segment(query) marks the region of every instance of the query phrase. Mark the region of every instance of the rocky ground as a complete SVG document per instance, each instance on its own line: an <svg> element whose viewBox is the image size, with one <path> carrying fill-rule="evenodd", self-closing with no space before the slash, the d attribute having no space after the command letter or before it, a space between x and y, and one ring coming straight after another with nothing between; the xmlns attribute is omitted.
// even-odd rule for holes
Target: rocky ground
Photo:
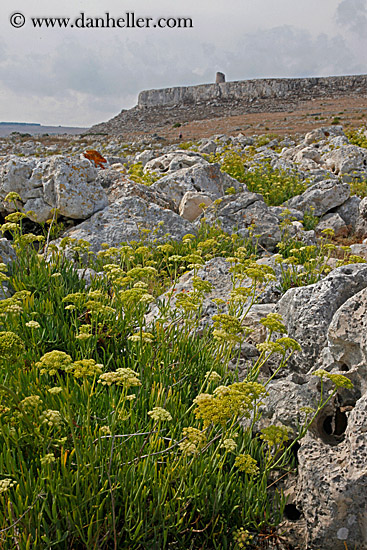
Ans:
<svg viewBox="0 0 367 550"><path fill-rule="evenodd" d="M258 138L249 135L250 127L243 131L246 117L256 117L264 123L264 114L241 115L237 112L226 118L229 128L236 124L236 134L219 135L223 118L215 118L216 130L206 137L213 121L191 122L184 126L186 138L200 134L200 141L182 148L159 138L128 141L125 135L65 137L31 139L18 136L0 140L0 212L3 217L14 211L14 204L4 200L9 191L20 195L17 205L33 223L43 223L52 217L55 207L69 230L60 235L90 241L92 251L97 252L104 245L117 246L123 241L139 240L143 233L148 240L180 239L187 234L197 234L203 216L211 226L219 222L224 231L257 240L260 252L259 261L273 267L279 284L282 275L278 260L279 244L282 240L284 214L290 218L287 230L292 238L317 249L324 229L333 229L336 244L349 244L346 265L337 266L338 247L334 257L327 258L329 268L316 283L291 288L282 294L277 284L263 292L252 312L253 324L269 312L281 313L289 335L301 344L303 350L294 355L286 372L272 380L263 416L263 423L280 423L297 429L296 418L319 397L320 385L308 376L321 367L329 374L342 374L354 382L353 390L341 387L336 398L302 441L298 453L298 475L285 488L289 498L285 527L293 545L310 550L338 550L367 548L366 498L364 489L367 479L366 458L367 387L366 383L367 243L367 148L351 143L342 126L335 124L321 128L315 118L323 116L319 105L308 114L282 112L284 131L288 126L287 136ZM245 175L255 174L257 169L269 169L287 182L286 175L295 175L302 190L283 204L269 204L265 194L250 190L247 185L221 170L228 150L243 159ZM198 273L215 286L203 309L203 325L208 324L219 306L216 299L226 300L231 289L228 265L222 258L212 258ZM324 107L331 110L327 120L337 115L355 125L366 98L356 98L345 112L340 103L324 100ZM256 354L255 344L265 337L256 333L244 344L243 365ZM9 240L1 239L0 259L7 264L14 256ZM170 117L165 136L163 126L158 127L160 136L171 140L172 122L183 118L182 112ZM177 290L190 288L191 275L186 273L176 286ZM298 118L305 124L318 127L301 136ZM290 135L288 117L292 114L297 135ZM311 230L306 221L312 211L314 226ZM103 158L87 153L87 149L99 150ZM359 134L362 146L366 135L363 128Z"/></svg>
<svg viewBox="0 0 367 550"><path fill-rule="evenodd" d="M158 136L170 142L177 141L181 132L184 141L198 139L220 133L230 135L239 131L247 135L262 134L267 132L283 135L307 132L321 125L328 125L338 120L346 128L359 127L366 116L367 102L367 94L355 93L345 97L306 97L292 101L277 99L259 99L251 102L215 101L192 105L179 105L172 107L157 107L146 109L135 108L128 110L124 110L110 121L95 125L90 129L89 133L114 134L131 141L142 136L150 139Z"/></svg>

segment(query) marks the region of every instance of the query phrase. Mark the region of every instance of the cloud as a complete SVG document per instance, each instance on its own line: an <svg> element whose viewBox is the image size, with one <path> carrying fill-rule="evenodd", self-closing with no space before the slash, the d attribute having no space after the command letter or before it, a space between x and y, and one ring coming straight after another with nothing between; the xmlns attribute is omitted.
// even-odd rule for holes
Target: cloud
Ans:
<svg viewBox="0 0 367 550"><path fill-rule="evenodd" d="M279 26L243 33L223 47L217 45L215 38L201 37L195 39L185 33L162 33L159 38L151 33L131 38L116 36L104 41L82 40L78 37L69 37L55 47L36 52L10 51L6 42L0 40L0 94L7 99L1 101L4 112L0 112L0 120L9 119L68 125L90 125L112 117L123 108L129 108L135 104L139 91L145 89L213 82L217 70L225 72L228 80L238 80L247 78L321 76L367 72L364 52L359 48L351 49L347 37L340 34L328 35L324 33L315 35L305 29L290 25ZM360 0L346 0L358 4L362 7Z"/></svg>
<svg viewBox="0 0 367 550"><path fill-rule="evenodd" d="M336 15L336 19L339 26L355 34L361 38L366 38L367 30L367 0L342 0L337 8Z"/></svg>
<svg viewBox="0 0 367 550"><path fill-rule="evenodd" d="M343 74L350 74L362 70L364 66L364 56L359 60L349 48L345 40L341 35L329 36L322 34L314 36L307 31L291 26L281 26L267 30L246 34L239 43L236 49L236 59L232 60L233 69L238 73L238 68L242 69L242 78L249 78L261 76L266 77L286 77L323 76Z"/></svg>

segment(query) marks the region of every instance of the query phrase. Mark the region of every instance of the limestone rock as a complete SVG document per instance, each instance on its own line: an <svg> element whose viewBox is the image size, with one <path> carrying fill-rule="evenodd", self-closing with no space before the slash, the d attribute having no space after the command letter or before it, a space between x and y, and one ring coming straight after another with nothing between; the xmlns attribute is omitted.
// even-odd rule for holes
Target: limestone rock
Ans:
<svg viewBox="0 0 367 550"><path fill-rule="evenodd" d="M146 171L156 171L160 173L168 172L172 172L186 168L192 167L196 164L207 164L207 161L203 158L201 154L190 151L181 151L180 150L173 152L164 154L147 162L144 169Z"/></svg>
<svg viewBox="0 0 367 550"><path fill-rule="evenodd" d="M29 218L30 219L39 223L43 223L50 219L52 219L53 215L53 208L50 204L46 203L42 197L36 198L27 200L22 208Z"/></svg>
<svg viewBox="0 0 367 550"><path fill-rule="evenodd" d="M97 252L101 247L101 243L107 243L111 246L118 246L121 242L134 240L139 241L143 236L142 230L149 230L149 234L144 231L144 237L150 240L158 239L158 241L179 240L187 233L195 234L196 230L192 224L170 210L164 209L139 197L132 196L121 198L103 210L96 213L90 218L67 232L63 236L90 241L92 251Z"/></svg>
<svg viewBox="0 0 367 550"><path fill-rule="evenodd" d="M359 256L367 260L367 244L359 243L361 244L356 243L358 244L354 244L350 245L351 252L354 256L355 255Z"/></svg>
<svg viewBox="0 0 367 550"><path fill-rule="evenodd" d="M304 140L304 144L309 145L322 141L324 141L337 136L345 136L342 126L334 126L318 128L311 131L305 135Z"/></svg>
<svg viewBox="0 0 367 550"><path fill-rule="evenodd" d="M223 257L216 257L205 263L197 272L198 277L208 282L212 285L212 289L204 298L201 315L200 326L200 330L213 324L212 316L218 313L228 313L228 307L227 303L230 298L230 294L233 289L232 277L230 271L230 265ZM266 330L262 325L259 325L259 320L270 312L274 310L275 303L267 303L273 298L272 285L257 288L258 303L253 305L245 320L245 324L255 328L255 332L250 334L249 341L260 342L264 341ZM174 308L177 297L181 292L190 292L193 288L192 283L194 272L190 271L179 278L175 285L159 298L159 301ZM160 317L158 306L153 306L147 317L147 322L150 323ZM262 264L274 265L274 260L270 259L261 259L256 262ZM250 287L252 283L251 279L247 278L241 282L241 287ZM219 306L216 300L220 300L221 304Z"/></svg>
<svg viewBox="0 0 367 550"><path fill-rule="evenodd" d="M322 216L332 209L343 204L350 197L350 188L348 184L341 184L333 180L327 180L315 184L308 188L303 194L294 197L287 201L287 206L300 210L304 212L313 208L313 214L316 216Z"/></svg>
<svg viewBox="0 0 367 550"><path fill-rule="evenodd" d="M96 180L97 172L89 160L73 160L56 156L42 163L42 181L44 192L44 200L53 207L58 209L60 214L73 219L86 219L95 212L104 208L108 203L107 197L102 187Z"/></svg>
<svg viewBox="0 0 367 550"><path fill-rule="evenodd" d="M306 548L319 548L323 550L343 550L347 547L362 550L367 549L366 516L366 494L365 489L367 481L367 393L358 402L347 418L347 426L344 440L336 446L328 444L321 439L308 434L301 443L301 447L298 452L299 467L297 498L297 506L301 509L306 521Z"/></svg>
<svg viewBox="0 0 367 550"><path fill-rule="evenodd" d="M322 161L327 169L338 175L341 174L350 173L356 171L367 171L367 150L355 145L346 145L336 149L335 149L322 156Z"/></svg>
<svg viewBox="0 0 367 550"><path fill-rule="evenodd" d="M18 193L24 202L32 198L40 197L42 193L42 182L37 185L29 181L36 163L34 159L19 157L13 155L5 158L0 164L0 198L2 202L10 191ZM14 210L13 206L8 203L3 203L2 210L4 213Z"/></svg>
<svg viewBox="0 0 367 550"><path fill-rule="evenodd" d="M295 371L306 373L314 366L318 359L321 351L327 344L327 331L335 312L351 297L367 287L367 266L363 264L353 264L336 268L326 277L317 283L305 287L293 288L287 291L277 304L276 311L281 314L286 326L288 335L298 341L302 348L302 352L297 352L290 361L290 365Z"/></svg>
<svg viewBox="0 0 367 550"><path fill-rule="evenodd" d="M354 195L349 197L343 204L335 208L334 212L338 214L343 219L345 223L348 227L350 231L354 231L356 227L357 220L359 215L359 206L361 201L360 197Z"/></svg>
<svg viewBox="0 0 367 550"><path fill-rule="evenodd" d="M190 168L180 170L172 174L162 178L149 187L152 189L157 190L162 192L175 202L177 210L185 193L189 191L203 193L214 200L221 197L225 194L226 189L233 187L237 191L242 191L244 186L224 172L221 172L219 164L208 164L202 165L196 165Z"/></svg>
<svg viewBox="0 0 367 550"><path fill-rule="evenodd" d="M105 272L97 272L91 268L86 268L82 269L78 269L77 271L79 279L80 280L84 280L85 282L85 286L86 288L90 288L92 284L92 283L95 278L100 279L105 277Z"/></svg>
<svg viewBox="0 0 367 550"><path fill-rule="evenodd" d="M156 154L153 150L152 150L147 149L135 155L134 162L137 163L141 163L144 167L147 163L155 158Z"/></svg>
<svg viewBox="0 0 367 550"><path fill-rule="evenodd" d="M122 198L130 196L136 196L153 203L156 204L162 208L167 208L177 212L178 210L173 200L159 190L133 181L117 170L107 169L99 172L96 181L100 183L105 190L107 195L109 204L112 204Z"/></svg>
<svg viewBox="0 0 367 550"><path fill-rule="evenodd" d="M199 148L199 152L203 154L208 154L215 153L217 148L217 144L212 140L206 140Z"/></svg>
<svg viewBox="0 0 367 550"><path fill-rule="evenodd" d="M259 426L262 428L272 424L278 425L280 424L291 428L294 436L298 433L299 427L299 423L303 421L302 407L309 407L314 405L316 391L306 383L306 379L298 375L293 374L287 378L270 381L268 388L268 395L264 400L264 404L261 408L262 417ZM295 378L296 382L291 379Z"/></svg>
<svg viewBox="0 0 367 550"><path fill-rule="evenodd" d="M365 238L367 235L367 197L366 197L361 200L361 201L359 205L359 213L356 222L356 229L355 229L357 237L361 238Z"/></svg>
<svg viewBox="0 0 367 550"><path fill-rule="evenodd" d="M321 157L320 152L317 148L313 147L305 147L299 151L294 155L293 160L296 162L301 163L305 160L310 160L319 165L321 161Z"/></svg>
<svg viewBox="0 0 367 550"><path fill-rule="evenodd" d="M202 279L212 284L212 289L210 293L205 296L202 309L201 328L213 325L212 316L220 311L215 301L217 299L223 300L224 302L228 301L231 292L233 288L231 275L229 271L231 265L223 258L219 257L209 260L203 267L199 269L197 275ZM195 272L191 271L181 276L174 286L159 298L160 302L169 303L171 307L175 306L177 296L182 292L188 292L192 290L192 280ZM147 317L147 322L152 322L159 317L159 311L157 307L153 306L152 310Z"/></svg>
<svg viewBox="0 0 367 550"><path fill-rule="evenodd" d="M179 214L185 219L191 222L195 221L198 217L202 214L203 210L200 206L201 204L205 204L205 206L209 206L213 201L211 198L203 193L188 191L183 197L180 203L179 210Z"/></svg>
<svg viewBox="0 0 367 550"><path fill-rule="evenodd" d="M331 355L341 370L347 371L349 376L350 371L357 371L359 375L358 385L364 394L367 390L367 289L364 289L350 298L338 309L333 318L328 329L328 348Z"/></svg>
<svg viewBox="0 0 367 550"><path fill-rule="evenodd" d="M15 251L9 241L5 238L0 238L0 262L4 264L8 267L12 264L12 262L16 260L16 255ZM3 281L0 290L0 301L10 296L11 294L8 287L7 281Z"/></svg>
<svg viewBox="0 0 367 550"><path fill-rule="evenodd" d="M24 212L33 211L29 218L42 223L51 217L51 210L57 208L60 214L66 217L74 219L84 219L107 205L107 197L104 191L96 179L97 171L87 159L80 160L59 156L54 156L45 160L27 159L12 156L0 165L0 199L3 201L8 192L13 191L17 192L23 201L20 207ZM13 211L13 205L3 202L3 212Z"/></svg>
<svg viewBox="0 0 367 550"><path fill-rule="evenodd" d="M245 191L237 195L230 195L223 198L219 204L213 204L206 210L205 215L207 222L211 224L218 223L225 232L231 234L235 232L244 237L249 237L249 226L254 226L253 234L258 237L259 244L269 250L273 250L280 239L279 219L276 215L272 213L265 203L262 196L258 194Z"/></svg>
<svg viewBox="0 0 367 550"><path fill-rule="evenodd" d="M347 226L345 222L342 218L338 213L329 213L322 217L319 223L315 229L316 233L320 233L326 229L332 229L336 237L342 236L346 236L349 231Z"/></svg>
<svg viewBox="0 0 367 550"><path fill-rule="evenodd" d="M8 265L12 263L16 258L16 254L14 249L9 241L5 238L0 238L0 262L5 264Z"/></svg>
<svg viewBox="0 0 367 550"><path fill-rule="evenodd" d="M270 206L269 211L276 215L278 217L279 221L284 221L284 219L289 219L297 221L302 221L304 217L304 213L302 211L291 208L289 208L281 206Z"/></svg>

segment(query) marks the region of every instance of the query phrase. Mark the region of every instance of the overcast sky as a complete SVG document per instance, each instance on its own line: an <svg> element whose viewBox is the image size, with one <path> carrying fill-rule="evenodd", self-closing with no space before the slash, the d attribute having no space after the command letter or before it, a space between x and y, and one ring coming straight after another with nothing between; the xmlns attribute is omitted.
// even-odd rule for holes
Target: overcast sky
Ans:
<svg viewBox="0 0 367 550"><path fill-rule="evenodd" d="M0 0L0 121L36 122L52 125L88 126L108 119L124 109L136 104L139 90L213 82L217 70L225 72L227 80L267 77L323 76L367 73L367 0L60 0ZM33 29L30 17L76 17L82 12L91 17L102 16L107 10L113 18L123 17L126 12L135 12L137 17L192 17L193 29ZM8 18L15 12L23 13L27 21L23 28L12 28Z"/></svg>

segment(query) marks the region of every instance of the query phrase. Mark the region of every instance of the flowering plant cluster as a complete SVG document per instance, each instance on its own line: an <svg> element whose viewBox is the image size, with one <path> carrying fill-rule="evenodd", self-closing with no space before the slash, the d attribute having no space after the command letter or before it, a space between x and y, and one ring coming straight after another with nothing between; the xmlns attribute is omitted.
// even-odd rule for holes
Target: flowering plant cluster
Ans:
<svg viewBox="0 0 367 550"><path fill-rule="evenodd" d="M236 366L242 347L251 331L245 320L264 288L276 280L273 268L256 263L256 249L252 236L246 240L203 224L197 235L186 235L181 242L151 243L145 238L152 230L141 228L141 240L116 247L105 246L95 255L88 242L63 238L57 246L49 242L51 227L43 239L23 232L24 215L17 210L22 201L17 193L10 193L7 198L16 211L8 216L2 230L11 233L18 257L10 269L0 263L0 283L10 290L0 304L0 444L2 449L0 474L0 547L6 549L79 548L167 548L178 540L183 548L243 548L251 545L256 534L279 524L287 501L280 490L268 491L269 479L274 471L282 478L293 470L292 448L340 387L351 388L348 376L319 370L321 393L319 401L304 411L305 420L298 434L290 434L285 426L258 427L262 406L271 390L264 365L275 355L279 363L274 377L300 347L287 333L281 316L272 313L259 321L265 340L256 346L258 354L240 380ZM203 307L214 289L205 276L205 263L216 255L227 259L233 285L228 300L212 300L217 307L212 326L201 322ZM177 293L178 277L191 270L190 288ZM88 285L80 275L89 267L95 274Z"/></svg>

